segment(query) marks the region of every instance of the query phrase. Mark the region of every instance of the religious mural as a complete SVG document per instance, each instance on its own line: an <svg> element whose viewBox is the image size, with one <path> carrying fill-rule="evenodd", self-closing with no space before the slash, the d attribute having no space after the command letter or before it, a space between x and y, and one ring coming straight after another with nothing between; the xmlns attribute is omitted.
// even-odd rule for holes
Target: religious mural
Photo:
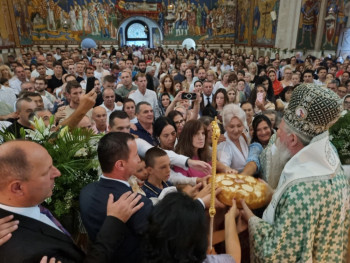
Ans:
<svg viewBox="0 0 350 263"><path fill-rule="evenodd" d="M46 43L51 44L75 44L88 37L93 39L102 44L117 44L119 25L128 18L134 16L145 16L156 22L161 30L149 32L155 36L153 43L160 44L159 31L164 35L164 43L180 43L187 38L192 38L198 43L222 43L261 46L274 46L278 17L279 0L155 0L151 2L140 0L13 0L13 5L16 27L21 45Z"/></svg>
<svg viewBox="0 0 350 263"><path fill-rule="evenodd" d="M162 4L162 11L159 13L158 22L164 34L164 38L168 41L181 41L189 37L195 40L204 41L202 40L223 41L234 41L235 33L235 29L237 4L237 0L219 0L215 1L193 0L176 0L173 2L170 0L165 0Z"/></svg>
<svg viewBox="0 0 350 263"><path fill-rule="evenodd" d="M322 42L322 48L329 50L336 50L338 45L339 37L342 31L345 27L347 23L348 15L350 15L346 13L346 7L349 9L350 1L348 0L327 0L327 8L325 20L325 24L323 37ZM349 12L350 10L347 10Z"/></svg>
<svg viewBox="0 0 350 263"><path fill-rule="evenodd" d="M10 8L12 8L13 7L9 7L7 0L0 0L0 49L3 48L15 47L16 43L15 40L15 33L12 26L10 15Z"/></svg>
<svg viewBox="0 0 350 263"><path fill-rule="evenodd" d="M236 36L235 43L238 44L243 44L248 45L251 34L251 21L251 13L252 9L250 0L238 0L237 7L236 32Z"/></svg>
<svg viewBox="0 0 350 263"><path fill-rule="evenodd" d="M320 6L321 0L302 0L301 10L299 24L298 34L296 48L314 49L316 37L317 30L317 26L319 17Z"/></svg>
<svg viewBox="0 0 350 263"><path fill-rule="evenodd" d="M278 16L279 4L279 0L255 0L254 10L253 11L252 34L252 46L273 46L275 42L275 36L276 38Z"/></svg>

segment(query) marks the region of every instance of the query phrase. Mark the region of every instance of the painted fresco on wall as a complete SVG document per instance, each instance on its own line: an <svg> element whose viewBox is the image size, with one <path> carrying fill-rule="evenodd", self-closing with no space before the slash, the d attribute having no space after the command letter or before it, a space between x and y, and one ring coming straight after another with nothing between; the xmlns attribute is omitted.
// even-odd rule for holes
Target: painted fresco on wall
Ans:
<svg viewBox="0 0 350 263"><path fill-rule="evenodd" d="M225 0L211 1L197 0L193 1L187 0L176 0L173 2L170 0L165 0L162 4L162 10L159 14L158 18L158 22L164 34L164 39L167 41L182 41L187 38L191 38L195 40L224 41L232 41L235 36L236 11L237 5L237 0Z"/></svg>
<svg viewBox="0 0 350 263"><path fill-rule="evenodd" d="M343 28L345 28L347 21L345 6L350 7L349 1L345 0L340 1L334 0L327 0L327 8L325 20L325 24L323 37L322 42L322 48L329 50L336 50L338 45L339 37L341 33Z"/></svg>
<svg viewBox="0 0 350 263"><path fill-rule="evenodd" d="M314 48L316 38L317 26L320 8L320 0L302 0L301 10L299 24L296 48L306 49L310 49Z"/></svg>
<svg viewBox="0 0 350 263"><path fill-rule="evenodd" d="M109 0L104 0L100 1L94 0L89 1L87 0L74 0L61 0L57 1L51 0L27 0L30 8L29 15L32 22L32 37L34 41L38 41L42 40L49 41L58 41L62 40L75 41L79 42L87 36L96 40L116 40L118 25L122 18L114 3Z"/></svg>
<svg viewBox="0 0 350 263"><path fill-rule="evenodd" d="M13 3L14 13L15 19L15 23L20 43L20 45L30 45L32 44L31 31L32 31L30 18L29 13L31 6L28 6L28 4L26 0L14 0Z"/></svg>
<svg viewBox="0 0 350 263"><path fill-rule="evenodd" d="M235 43L238 44L245 44L245 45L249 44L249 40L251 35L251 5L250 0L238 0L237 6L236 25L236 36Z"/></svg>
<svg viewBox="0 0 350 263"><path fill-rule="evenodd" d="M277 29L278 16L279 6L279 0L255 0L254 10L253 11L252 34L252 46L274 46Z"/></svg>
<svg viewBox="0 0 350 263"><path fill-rule="evenodd" d="M0 49L3 48L15 47L15 35L12 29L12 26L10 17L10 13L8 4L6 0L0 0Z"/></svg>

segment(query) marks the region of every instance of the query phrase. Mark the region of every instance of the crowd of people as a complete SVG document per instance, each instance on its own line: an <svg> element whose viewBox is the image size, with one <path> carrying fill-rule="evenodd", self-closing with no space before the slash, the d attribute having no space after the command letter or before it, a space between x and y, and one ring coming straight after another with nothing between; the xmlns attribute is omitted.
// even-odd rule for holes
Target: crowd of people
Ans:
<svg viewBox="0 0 350 263"><path fill-rule="evenodd" d="M82 188L80 196L80 214L91 243L88 253L84 254L73 242L60 223L43 214L42 202L53 194L54 179L61 174L52 164L52 160L44 148L32 142L17 140L3 143L0 148L0 262L44 262L54 258L63 262L222 262L249 262L248 258L242 258L238 234L249 229L250 262L346 262L350 221L350 196L349 175L344 174L336 151L329 140L328 130L340 116L350 110L350 59L342 63L332 59L307 56L304 60L298 55L281 59L277 53L274 58L242 54L233 54L231 50L207 50L204 46L198 50L144 49L129 47L108 50L103 47L88 50L64 49L28 51L21 50L21 54L8 56L8 62L0 65L0 130L13 133L16 138L23 138L23 129L34 129L31 122L35 116L43 119L47 126L50 118L54 115L54 128L65 126L89 129L98 134L104 134L98 145L98 157L102 172L100 180ZM235 199L231 208L227 208L217 200L218 222L214 235L215 245L225 241L225 247L218 256L208 246L208 228L206 213L210 198L210 187L207 183L211 173L212 151L212 122L216 117L221 133L218 142L216 166L218 173L239 173L260 178L275 192L263 215L258 211L253 211L242 201L238 210ZM19 255L18 245L29 248Z"/></svg>

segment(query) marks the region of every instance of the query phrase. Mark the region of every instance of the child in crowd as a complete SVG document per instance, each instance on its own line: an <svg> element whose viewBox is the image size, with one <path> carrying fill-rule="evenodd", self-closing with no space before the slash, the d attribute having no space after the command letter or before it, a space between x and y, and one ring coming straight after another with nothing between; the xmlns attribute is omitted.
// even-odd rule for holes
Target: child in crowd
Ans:
<svg viewBox="0 0 350 263"><path fill-rule="evenodd" d="M142 188L148 198L158 198L161 193L163 189L168 187L173 186L168 180L170 176L170 159L165 151L157 147L153 147L146 152L145 158L146 168L148 173L148 177L144 184Z"/></svg>

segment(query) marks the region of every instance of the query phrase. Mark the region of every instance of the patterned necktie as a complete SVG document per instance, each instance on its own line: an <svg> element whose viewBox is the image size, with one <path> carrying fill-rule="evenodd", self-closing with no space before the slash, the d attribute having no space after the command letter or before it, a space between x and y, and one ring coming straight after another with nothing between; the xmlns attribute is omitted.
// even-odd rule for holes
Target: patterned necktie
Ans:
<svg viewBox="0 0 350 263"><path fill-rule="evenodd" d="M45 215L59 228L62 232L70 237L72 236L70 234L61 224L52 214L49 210L49 209L46 208L41 205L39 205L40 211L40 213Z"/></svg>

